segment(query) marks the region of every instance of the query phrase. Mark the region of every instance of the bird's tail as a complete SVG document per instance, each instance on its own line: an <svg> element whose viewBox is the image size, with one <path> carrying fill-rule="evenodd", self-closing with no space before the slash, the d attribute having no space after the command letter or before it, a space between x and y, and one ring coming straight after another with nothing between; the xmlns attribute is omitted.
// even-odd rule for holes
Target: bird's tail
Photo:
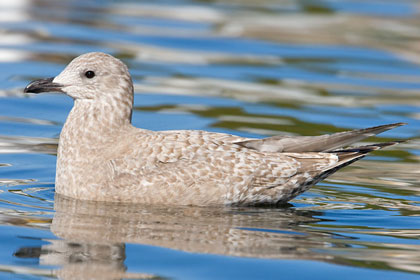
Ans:
<svg viewBox="0 0 420 280"><path fill-rule="evenodd" d="M328 153L333 153L337 155L339 159L338 164L342 164L346 163L350 161L354 161L362 158L372 151L379 150L383 148L395 145L406 141L392 141L390 142L378 143L374 144L356 147L349 148L340 150L335 150Z"/></svg>
<svg viewBox="0 0 420 280"><path fill-rule="evenodd" d="M339 160L335 165L331 166L326 170L320 174L320 176L317 181L319 181L329 176L334 173L338 170L351 164L354 162L359 160L366 156L370 152L401 143L406 141L393 141L391 142L387 142L368 145L338 150L333 151L329 152L337 155Z"/></svg>

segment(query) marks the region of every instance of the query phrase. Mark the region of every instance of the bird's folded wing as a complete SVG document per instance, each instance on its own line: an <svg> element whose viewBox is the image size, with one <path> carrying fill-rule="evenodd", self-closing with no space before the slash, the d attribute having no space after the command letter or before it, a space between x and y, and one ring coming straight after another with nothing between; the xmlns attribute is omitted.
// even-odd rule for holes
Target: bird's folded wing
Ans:
<svg viewBox="0 0 420 280"><path fill-rule="evenodd" d="M236 142L238 145L263 152L326 152L335 150L347 146L364 139L399 126L404 125L404 123L396 123L392 124L384 125L364 129L342 132L329 135L313 136L299 136L295 137L283 136L274 136L263 139L259 139Z"/></svg>

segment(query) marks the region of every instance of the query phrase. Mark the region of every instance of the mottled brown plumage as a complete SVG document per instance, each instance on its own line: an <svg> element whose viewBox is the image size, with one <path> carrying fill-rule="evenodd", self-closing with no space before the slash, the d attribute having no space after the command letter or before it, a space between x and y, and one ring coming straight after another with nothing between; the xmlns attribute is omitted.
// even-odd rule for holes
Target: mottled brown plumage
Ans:
<svg viewBox="0 0 420 280"><path fill-rule="evenodd" d="M56 78L34 81L25 88L25 92L61 91L74 98L74 105L61 132L57 158L56 193L79 199L105 201L122 201L126 202L193 205L251 205L285 203L335 171L361 158L367 153L396 142L361 147L348 150L336 150L373 135L401 125L402 123L380 126L366 129L312 137L283 137L277 136L264 139L250 139L227 134L193 130L171 131L153 131L132 127L131 120L133 97L133 85L126 65L112 56L102 53L88 53L76 58Z"/></svg>

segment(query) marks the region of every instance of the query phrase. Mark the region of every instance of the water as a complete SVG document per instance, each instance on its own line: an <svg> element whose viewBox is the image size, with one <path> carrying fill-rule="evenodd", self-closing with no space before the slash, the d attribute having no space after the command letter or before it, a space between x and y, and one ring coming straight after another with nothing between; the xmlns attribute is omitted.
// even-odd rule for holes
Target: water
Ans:
<svg viewBox="0 0 420 280"><path fill-rule="evenodd" d="M410 0L340 1L152 1L4 1L0 6L0 279L135 279L153 277L180 279L308 279L419 279L420 263L420 92L419 2ZM73 103L68 97L56 94L24 95L21 90L32 79L57 75L74 56L91 51L106 51L122 59L129 65L135 84L136 97L133 121L135 125L150 129L200 129L257 137L272 135L313 135L394 122L408 122L406 126L385 133L370 141L412 139L406 143L378 152L330 177L282 208L208 208L107 204L67 200L54 194L55 158L58 134Z"/></svg>

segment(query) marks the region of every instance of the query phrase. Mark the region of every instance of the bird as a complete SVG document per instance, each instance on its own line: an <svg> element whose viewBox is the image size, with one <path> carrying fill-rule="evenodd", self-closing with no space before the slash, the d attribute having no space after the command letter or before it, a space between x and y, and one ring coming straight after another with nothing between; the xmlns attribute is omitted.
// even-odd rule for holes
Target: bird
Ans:
<svg viewBox="0 0 420 280"><path fill-rule="evenodd" d="M64 93L73 99L74 103L60 134L57 154L55 192L61 195L82 200L170 205L229 206L283 205L336 171L364 157L370 152L400 143L397 141L351 147L353 143L405 124L400 122L367 128L317 136L274 136L261 139L242 137L224 133L195 130L177 130L155 131L135 127L131 124L134 93L133 82L127 66L120 60L106 53L94 52L80 55L72 60L57 77L34 80L25 87L24 92L29 93L54 92Z"/></svg>

